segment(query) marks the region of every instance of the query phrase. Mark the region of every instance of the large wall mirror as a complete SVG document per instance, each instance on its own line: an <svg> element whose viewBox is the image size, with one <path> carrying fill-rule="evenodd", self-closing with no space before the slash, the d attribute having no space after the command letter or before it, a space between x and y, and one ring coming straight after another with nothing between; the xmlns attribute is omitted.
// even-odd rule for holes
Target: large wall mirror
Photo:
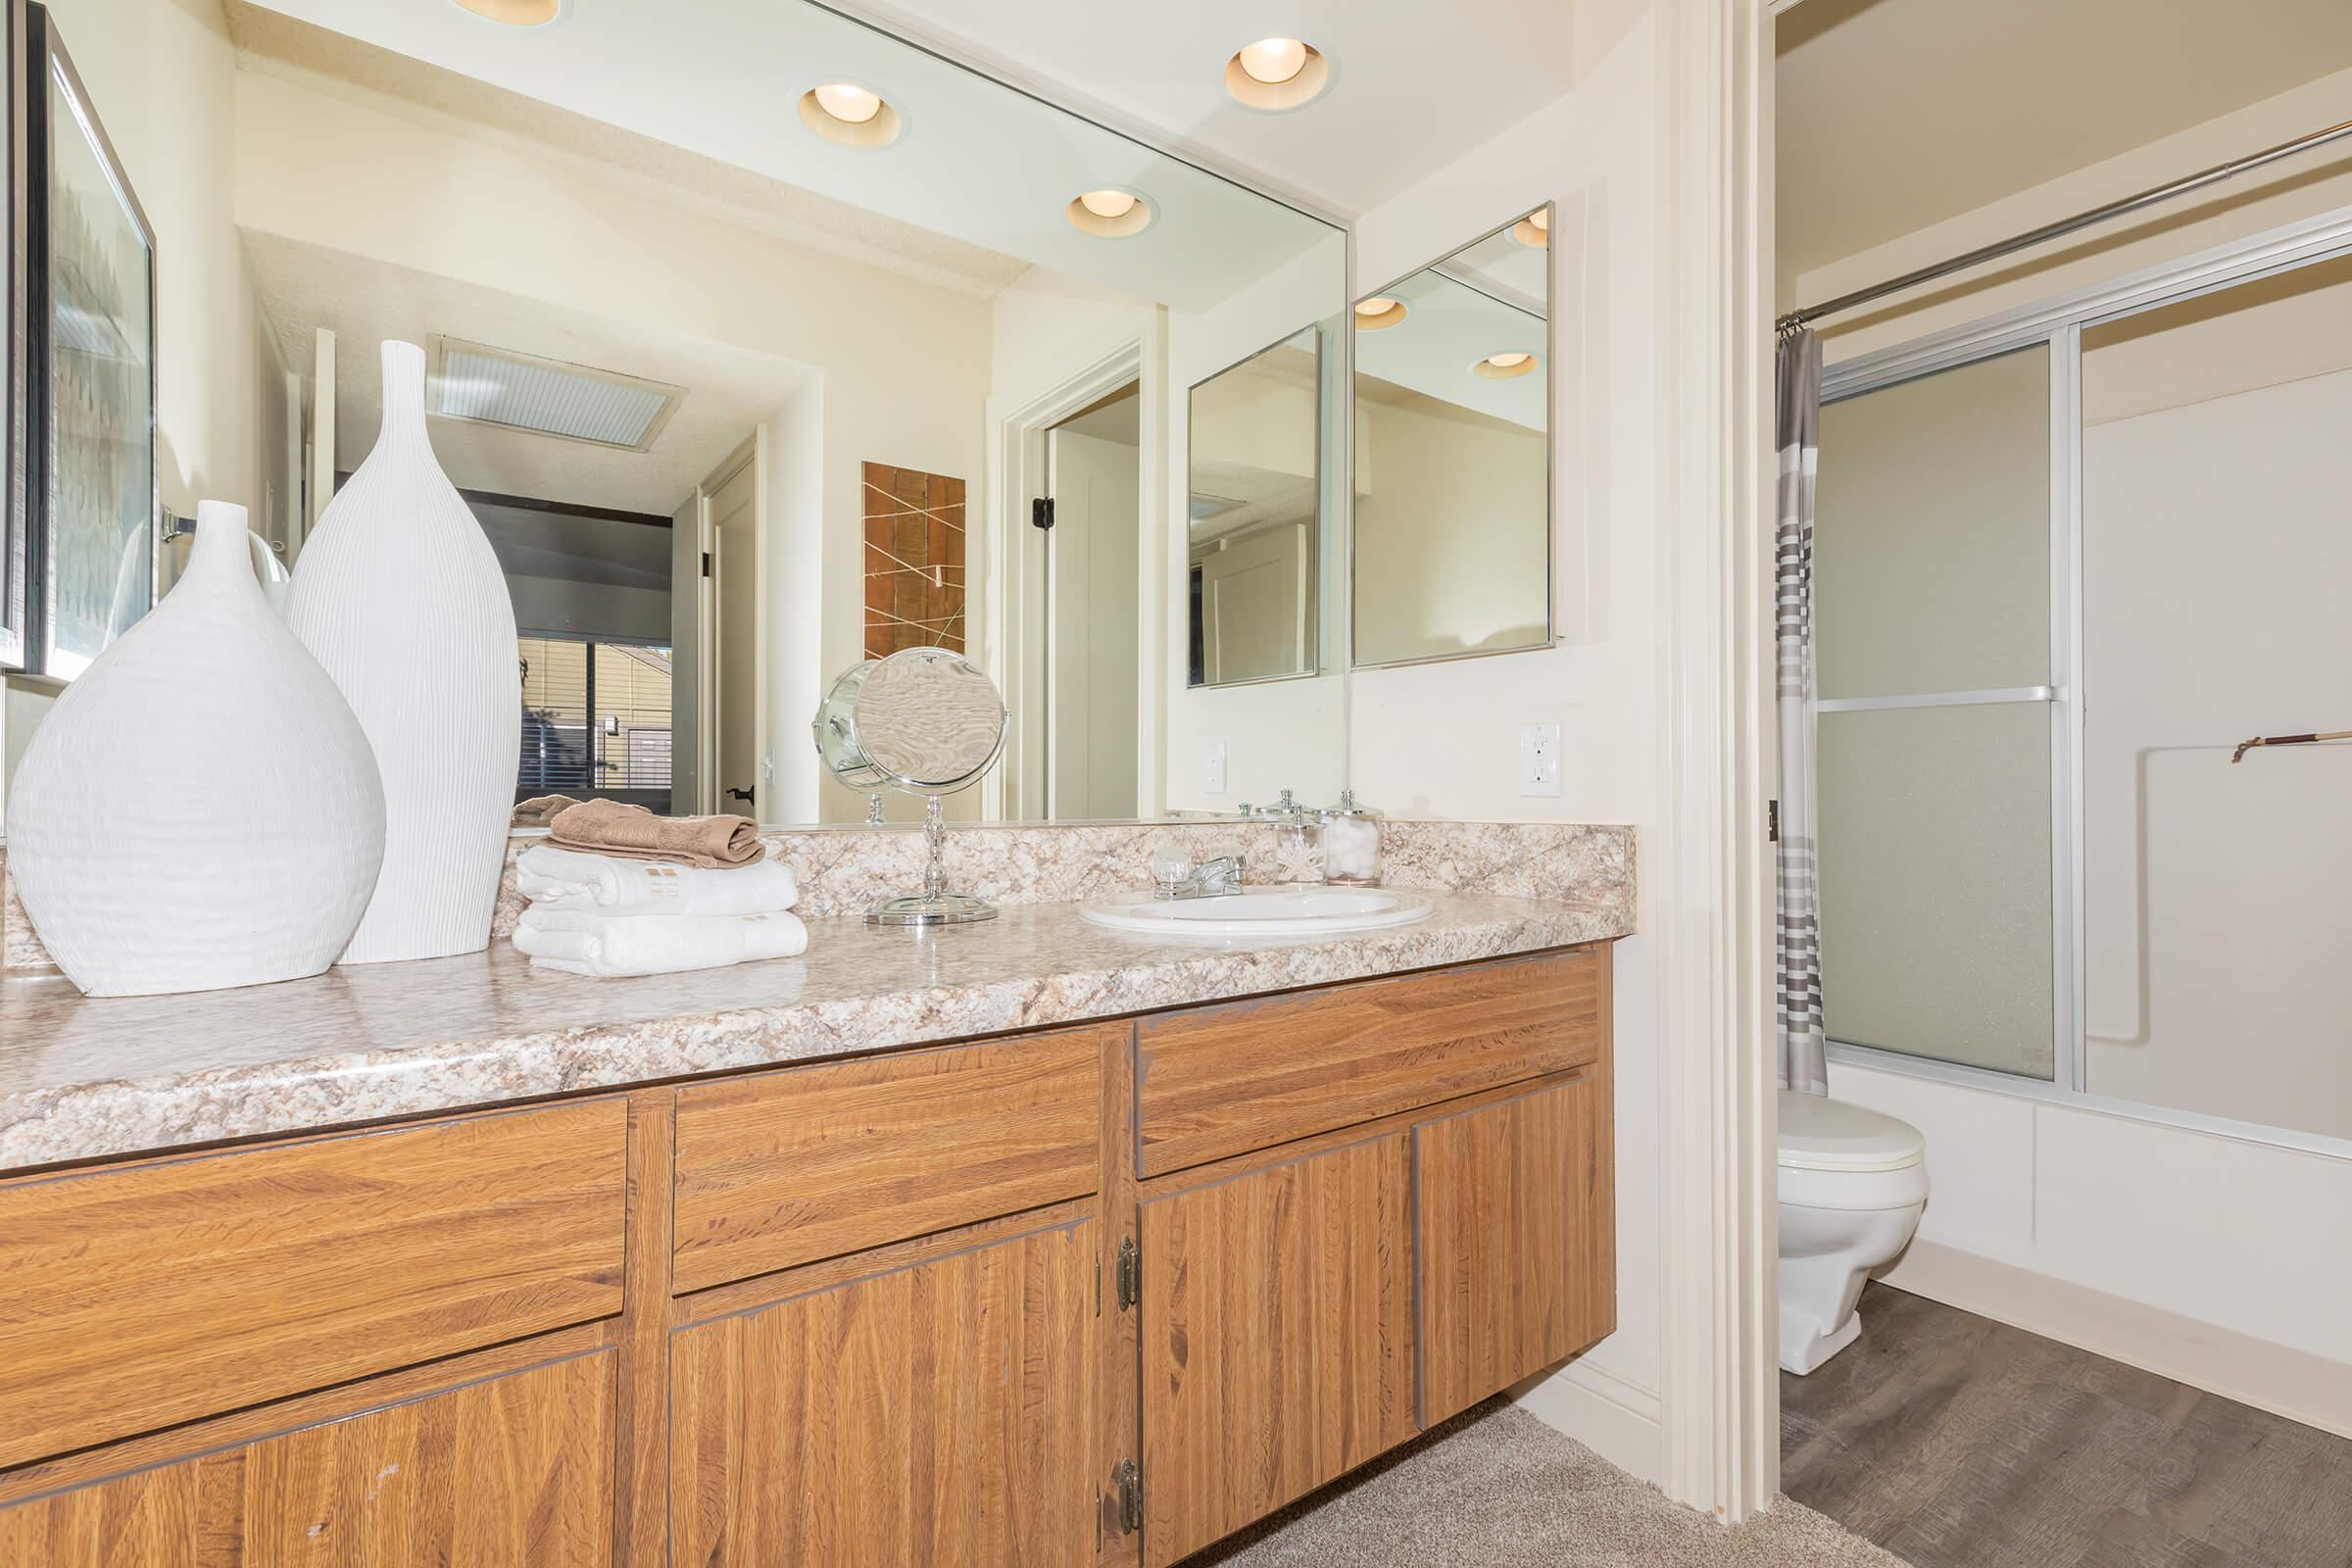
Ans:
<svg viewBox="0 0 2352 1568"><path fill-rule="evenodd" d="M1444 259L1354 303L1356 437L1352 564L1353 661L1357 666L1397 664L1542 648L1553 642L1550 401L1550 207L1530 212Z"/></svg>
<svg viewBox="0 0 2352 1568"><path fill-rule="evenodd" d="M996 681L1011 710L1002 765L948 807L960 819L1085 819L1230 810L1288 787L1321 803L1345 783L1344 659L1333 658L1335 499L1316 492L1335 390L1316 344L1346 313L1346 234L1338 227L806 0L565 5L549 25L505 24L530 9L412 0L221 0L231 43L110 74L96 0L60 0L52 14L68 44L90 33L88 93L160 219L162 511L185 518L203 497L245 503L266 550L298 571L306 535L379 432L378 343L395 337L427 349L429 439L500 558L517 614L526 714L516 795L611 796L676 812L739 810L772 825L862 821L870 803L821 766L809 724L831 683L863 661L925 645L964 654ZM1220 579L1220 668L1298 674L1231 704L1195 685L1190 571L1197 555L1186 429L1197 384L1276 342L1261 368L1295 399L1289 451L1229 457L1296 516L1287 618L1277 626L1249 608L1270 577ZM151 73L235 113L177 121L145 101ZM174 540L159 567L168 586L188 546ZM26 738L12 704L8 751Z"/></svg>

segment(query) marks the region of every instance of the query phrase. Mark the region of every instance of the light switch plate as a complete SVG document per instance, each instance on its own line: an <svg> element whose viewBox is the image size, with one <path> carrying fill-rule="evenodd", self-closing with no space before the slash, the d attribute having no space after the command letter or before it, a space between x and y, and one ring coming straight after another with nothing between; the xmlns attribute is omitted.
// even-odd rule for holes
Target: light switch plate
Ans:
<svg viewBox="0 0 2352 1568"><path fill-rule="evenodd" d="M1224 794L1227 788L1227 744L1220 740L1211 742L1207 744L1203 787L1208 794Z"/></svg>
<svg viewBox="0 0 2352 1568"><path fill-rule="evenodd" d="M1555 722L1523 726L1520 747L1520 794L1524 797L1559 797L1562 793L1561 758L1561 726Z"/></svg>

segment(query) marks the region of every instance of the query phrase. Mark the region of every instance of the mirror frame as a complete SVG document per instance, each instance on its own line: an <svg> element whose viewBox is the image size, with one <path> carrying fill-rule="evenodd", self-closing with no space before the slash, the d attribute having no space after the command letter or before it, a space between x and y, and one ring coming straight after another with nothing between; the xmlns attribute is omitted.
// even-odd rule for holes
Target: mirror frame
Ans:
<svg viewBox="0 0 2352 1568"><path fill-rule="evenodd" d="M1190 692L1215 691L1346 674L1346 660L1335 669L1326 662L1324 641L1327 634L1324 573L1327 564L1338 558L1349 564L1349 624L1352 629L1352 544L1336 552L1326 538L1333 519L1328 494L1325 450L1331 431L1331 402L1340 402L1351 426L1353 412L1352 343L1348 344L1348 359L1339 368L1348 377L1338 398L1327 401L1324 392L1326 378L1334 373L1333 351L1339 348L1336 333L1326 333L1326 318L1318 318L1291 330L1191 384L1186 390L1184 469L1188 509L1183 521L1186 584L1186 648L1191 644L1190 573L1192 569L1189 505L1196 444L1195 400L1200 389L1286 345L1303 332L1313 334L1316 420L1312 484L1315 503L1310 574L1314 587L1312 620L1305 639L1312 656L1306 667L1286 673L1193 684L1189 679L1178 690ZM1346 449L1351 461L1352 441Z"/></svg>
<svg viewBox="0 0 2352 1568"><path fill-rule="evenodd" d="M1553 650L1563 644L1559 628L1558 445L1556 257L1550 247L1557 237L1558 202L1549 199L1395 277L1381 287L1366 289L1348 300L1346 327L1348 341L1347 401L1350 462L1352 466L1358 378L1362 375L1354 306L1358 301L1392 293L1400 285L1488 241L1504 234L1538 213L1545 214L1548 241L1545 248L1544 339L1545 509L1544 525L1544 635L1542 640L1521 645L1379 661L1358 660L1356 574L1357 530L1354 526L1352 495L1347 556L1348 669L1388 669Z"/></svg>

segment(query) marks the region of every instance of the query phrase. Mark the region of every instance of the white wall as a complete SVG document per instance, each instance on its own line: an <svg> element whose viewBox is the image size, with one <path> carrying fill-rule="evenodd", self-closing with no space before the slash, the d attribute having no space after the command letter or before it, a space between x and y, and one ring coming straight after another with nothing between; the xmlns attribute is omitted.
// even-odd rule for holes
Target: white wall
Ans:
<svg viewBox="0 0 2352 1568"><path fill-rule="evenodd" d="M2302 1418L2351 1431L2352 1300L2352 1161L1839 1063L1832 1066L1832 1093L1914 1121L1927 1135L1933 1195L1921 1227L1922 1256L1897 1264L1887 1279ZM2129 222L1825 326L1825 356L1834 363L2352 204L2352 161L2338 152L2293 161ZM2349 70L1782 283L1784 305L1832 296L2335 122L2352 84ZM2165 505L2147 515L2152 530L2194 526L2194 555L2141 561L2143 585L2197 583L2193 605L2140 606L2127 617L2132 638L2163 638L2166 618L2238 612L2229 591L2209 587L2230 539L2247 521L2234 497L2186 520ZM2238 389L2214 380L2258 353L2244 338L2140 357L2140 370L2084 390L2092 416L2144 413L2183 396ZM2085 735L2136 749L2126 725L2153 734L2154 694L2135 720L2094 697ZM2231 741L2268 727L2241 703L2228 710L2207 703L2194 723L2201 743L2218 727ZM2127 585L2093 564L2084 578L2093 630ZM2091 429L2085 463L2113 464L2131 439ZM2112 467L2085 479L2085 505L2096 518L2099 489L2125 494ZM2256 680L2237 695L2258 705L2287 681ZM2210 938L2225 940L2208 908L2186 912ZM2169 726L2201 704L2193 679ZM2157 476L2142 466L2131 482L2143 501ZM2151 1312L2180 1320L2159 1336L2145 1329ZM2087 890L2103 904L2120 896L2111 880ZM2090 1002L2113 1019L2112 992L2095 990ZM2251 953L2248 964L2289 960L2288 953ZM2265 1378L2245 1372L2252 1363L2290 1369ZM2307 330L2270 336L2310 346ZM2287 727L2326 726L2318 712ZM2316 562L2313 587L2331 580ZM2340 487L2328 507L2341 519Z"/></svg>
<svg viewBox="0 0 2352 1568"><path fill-rule="evenodd" d="M2247 736L2352 727L2352 619L2342 612L2352 562L2352 369L2090 425L2083 438L2087 1087L2102 1095L2352 1140L2352 1015L2342 1006L2341 953L2352 916L2352 745L2263 751L2232 766L2230 747ZM2085 354L2085 389L2105 379L2100 354Z"/></svg>
<svg viewBox="0 0 2352 1568"><path fill-rule="evenodd" d="M1661 819L1659 708L1667 675L1657 630L1663 606L1652 522L1663 507L1659 368L1665 356L1662 158L1668 102L1655 14L1630 15L1574 93L1360 220L1356 235L1356 293L1400 275L1549 199L1561 203L1553 240L1553 462L1559 475L1554 570L1563 647L1354 674L1348 718L1350 785L1366 804L1394 814L1468 819L1623 821L1646 828ZM1662 1379L1659 1071L1670 1043L1660 1038L1657 892L1643 876L1641 933L1615 947L1618 1332L1526 1397L1531 1407L1639 1475L1659 1474L1657 1416ZM1563 793L1532 800L1517 791L1519 729L1544 720L1563 724Z"/></svg>

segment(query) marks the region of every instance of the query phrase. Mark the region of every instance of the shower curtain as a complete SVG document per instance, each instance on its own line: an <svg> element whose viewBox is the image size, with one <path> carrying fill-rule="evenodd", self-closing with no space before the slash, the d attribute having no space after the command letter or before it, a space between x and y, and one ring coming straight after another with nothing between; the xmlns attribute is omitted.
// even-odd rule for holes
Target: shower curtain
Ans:
<svg viewBox="0 0 2352 1568"><path fill-rule="evenodd" d="M1777 368L1778 520L1776 536L1776 681L1779 750L1779 799L1776 917L1779 1081L1784 1088L1822 1096L1828 1093L1820 967L1815 768L1812 561L1821 382L1821 347L1814 331L1802 329L1781 335Z"/></svg>

